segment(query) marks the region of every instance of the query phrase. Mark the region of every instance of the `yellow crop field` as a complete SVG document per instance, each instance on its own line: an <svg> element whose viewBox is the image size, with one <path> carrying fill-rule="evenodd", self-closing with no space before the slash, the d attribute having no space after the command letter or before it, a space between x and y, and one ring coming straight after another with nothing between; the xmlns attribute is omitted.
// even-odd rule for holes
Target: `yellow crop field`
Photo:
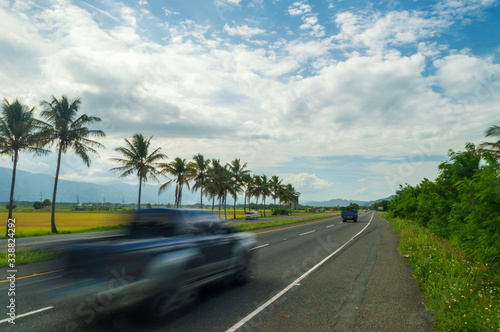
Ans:
<svg viewBox="0 0 500 332"><path fill-rule="evenodd" d="M56 212L55 218L56 226L59 232L73 232L81 230L102 227L116 226L122 224L126 224L130 222L130 214L114 212ZM24 236L49 234L51 229L51 212L14 212L13 217L15 221L15 230L16 236ZM0 214L1 220L6 224L8 213L4 212ZM2 226L5 227L5 225L0 224L0 231Z"/></svg>

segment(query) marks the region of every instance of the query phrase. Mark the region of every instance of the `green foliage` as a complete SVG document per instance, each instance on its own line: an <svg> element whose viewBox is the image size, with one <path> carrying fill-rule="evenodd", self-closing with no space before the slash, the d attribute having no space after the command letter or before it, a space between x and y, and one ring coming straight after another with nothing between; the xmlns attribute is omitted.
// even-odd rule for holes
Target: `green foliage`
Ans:
<svg viewBox="0 0 500 332"><path fill-rule="evenodd" d="M283 207L280 206L276 207L271 207L271 211L273 216L278 215L287 215L291 214L291 210L287 207Z"/></svg>
<svg viewBox="0 0 500 332"><path fill-rule="evenodd" d="M409 258L409 263L413 268L413 273L426 298L426 307L433 312L435 320L434 324L437 331L498 331L500 327L500 275L487 264L466 254L456 240L446 240L434 236L430 230L409 220L390 218L387 214L383 215L390 223L399 236L400 240L399 252Z"/></svg>
<svg viewBox="0 0 500 332"><path fill-rule="evenodd" d="M377 202L372 205L372 209L377 210L375 211L379 210L379 207L381 207L383 211L388 211L388 206L390 202L391 201L386 200L382 200L384 201Z"/></svg>
<svg viewBox="0 0 500 332"><path fill-rule="evenodd" d="M396 196L389 205L392 216L396 217L412 219L422 226L426 227L435 235L445 238L456 238L459 242L461 247L469 253L496 267L500 266L500 167L498 162L487 153L483 155L485 163L481 166L480 158L475 152L474 144L467 143L465 152L455 152L450 150L449 155L450 160L439 164L439 177L434 181L425 179L418 185L414 187L409 185L401 186Z"/></svg>
<svg viewBox="0 0 500 332"><path fill-rule="evenodd" d="M12 210L16 209L17 207L17 205L13 204L12 205ZM8 204L5 206L8 211L10 207L10 204Z"/></svg>
<svg viewBox="0 0 500 332"><path fill-rule="evenodd" d="M42 203L38 201L36 202L34 202L33 207L35 210L40 210L42 207Z"/></svg>

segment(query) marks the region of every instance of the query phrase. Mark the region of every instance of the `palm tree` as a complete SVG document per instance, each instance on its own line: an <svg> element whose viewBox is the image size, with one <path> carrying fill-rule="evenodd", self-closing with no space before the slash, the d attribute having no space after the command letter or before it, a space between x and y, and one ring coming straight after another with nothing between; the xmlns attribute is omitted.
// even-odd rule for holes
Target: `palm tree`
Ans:
<svg viewBox="0 0 500 332"><path fill-rule="evenodd" d="M59 100L52 96L52 101L42 101L43 110L41 116L46 119L51 126L51 131L50 136L51 142L55 142L58 152L57 163L52 202L51 217L51 232L57 233L55 222L55 207L58 179L60 170L61 156L69 150L73 150L74 153L81 158L84 163L89 167L90 162L89 152L98 156L98 154L94 147L102 148L104 146L96 141L91 140L87 137L104 137L105 133L100 130L91 130L86 126L102 121L99 117L84 115L77 117L81 103L80 97L70 101L65 95Z"/></svg>
<svg viewBox="0 0 500 332"><path fill-rule="evenodd" d="M269 183L269 181L266 175L265 174L260 177L261 179L261 187L260 191L263 198L264 208L264 217L266 217L266 207L265 200L267 196L271 195L271 191Z"/></svg>
<svg viewBox="0 0 500 332"><path fill-rule="evenodd" d="M157 180L160 173L158 169L160 165L159 161L169 157L164 154L160 153L161 148L158 148L149 154L150 142L152 138L144 138L142 134L135 134L133 137L131 142L125 138L126 147L117 147L115 151L119 152L124 158L112 158L110 159L124 166L112 168L111 171L115 171L124 172L119 176L122 178L134 173L136 173L139 179L138 209L141 209L141 197L142 183L147 182L149 178Z"/></svg>
<svg viewBox="0 0 500 332"><path fill-rule="evenodd" d="M262 178L258 175L254 175L253 178L253 185L251 193L251 195L255 196L256 200L256 208L258 212L258 200L259 198L262 194L262 188L263 190L262 183Z"/></svg>
<svg viewBox="0 0 500 332"><path fill-rule="evenodd" d="M282 192L282 197L279 199L281 199L283 203L288 203L290 207L291 209L292 207L292 203L295 209L297 206L300 194L291 184L287 184Z"/></svg>
<svg viewBox="0 0 500 332"><path fill-rule="evenodd" d="M498 141L492 143L490 142L485 142L480 144L479 147L479 151L480 153L485 152L489 152L495 158L500 160L500 126L496 126L494 125L489 128L485 131L486 137L498 137L499 139Z"/></svg>
<svg viewBox="0 0 500 332"><path fill-rule="evenodd" d="M19 158L19 153L24 151L38 155L48 154L50 151L42 148L44 140L48 137L48 125L40 120L35 119L33 115L35 107L30 109L26 106L22 104L16 99L13 103L9 103L5 98L2 107L2 116L0 119L0 155L6 154L11 156L13 163L12 179L11 186L9 203L8 220L12 218L13 202L17 165ZM9 232L7 227L6 235Z"/></svg>
<svg viewBox="0 0 500 332"><path fill-rule="evenodd" d="M189 167L193 169L195 173L194 181L195 182L192 188L193 191L200 190L200 201L201 209L203 209L203 205L202 201L203 195L203 191L205 187L205 183L207 178L207 174L210 163L210 160L205 160L204 155L198 154L193 157L193 162L189 163Z"/></svg>
<svg viewBox="0 0 500 332"><path fill-rule="evenodd" d="M242 166L239 158L235 158L234 160L227 164L227 168L228 167L231 174L232 180L232 189L234 201L234 206L233 210L234 214L234 219L236 219L236 213L235 215L236 207L236 202L238 193L241 193L243 184L243 177L251 171L245 169L248 163L244 163Z"/></svg>
<svg viewBox="0 0 500 332"><path fill-rule="evenodd" d="M164 183L159 189L158 193L160 194L168 188L172 183L176 182L175 199L175 204L178 209L181 206L182 196L182 190L185 184L189 190L190 189L189 184L189 180L193 178L195 174L195 172L189 165L186 161L186 159L182 159L177 157L170 163L161 165L163 174L169 174L175 177L175 179L172 179Z"/></svg>
<svg viewBox="0 0 500 332"><path fill-rule="evenodd" d="M234 195L234 191L233 184L231 181L231 174L227 167L221 166L220 160L212 159L212 166L209 170L207 174L208 175L207 190L212 198L213 202L212 206L214 206L215 197L217 197L219 202L219 218L220 216L221 206L224 204L225 213L226 219L227 193Z"/></svg>
<svg viewBox="0 0 500 332"><path fill-rule="evenodd" d="M274 201L274 205L276 205L276 200L279 196L280 190L282 187L282 181L284 180L280 180L278 176L274 175L275 176L272 176L269 182L270 190L271 188L271 197L272 197Z"/></svg>
<svg viewBox="0 0 500 332"><path fill-rule="evenodd" d="M212 211L214 210L215 198L218 197L219 199L219 217L220 215L220 199L219 194L221 190L219 189L222 187L220 179L221 169L223 168L218 159L211 159L211 165L207 171L207 175L206 190L209 196L212 200Z"/></svg>
<svg viewBox="0 0 500 332"><path fill-rule="evenodd" d="M251 193L253 189L253 177L249 174L245 174L242 178L242 180L244 184L244 213L246 213L246 206L247 196L250 200Z"/></svg>

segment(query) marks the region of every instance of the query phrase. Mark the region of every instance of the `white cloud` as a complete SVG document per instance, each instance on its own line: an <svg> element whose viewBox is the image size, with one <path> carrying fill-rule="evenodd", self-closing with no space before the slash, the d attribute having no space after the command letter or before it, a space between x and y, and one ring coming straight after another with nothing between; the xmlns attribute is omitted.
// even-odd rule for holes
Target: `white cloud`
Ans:
<svg viewBox="0 0 500 332"><path fill-rule="evenodd" d="M315 174L302 173L298 174L293 174L283 175L283 183L290 183L300 191L303 190L320 190L327 189L333 186L333 184L326 180L318 178Z"/></svg>
<svg viewBox="0 0 500 332"><path fill-rule="evenodd" d="M244 25L231 27L227 24L225 24L224 27L224 31L226 31L229 35L233 36L237 35L246 38L250 38L256 35L265 33L265 30L247 26L249 25Z"/></svg>
<svg viewBox="0 0 500 332"><path fill-rule="evenodd" d="M234 5L238 6L240 4L241 0L215 0L215 5L219 6L228 5Z"/></svg>
<svg viewBox="0 0 500 332"><path fill-rule="evenodd" d="M311 8L309 4L306 3L306 1L297 1L299 2L294 2L293 5L289 6L288 11L289 14L294 16L298 15L302 15L311 12Z"/></svg>

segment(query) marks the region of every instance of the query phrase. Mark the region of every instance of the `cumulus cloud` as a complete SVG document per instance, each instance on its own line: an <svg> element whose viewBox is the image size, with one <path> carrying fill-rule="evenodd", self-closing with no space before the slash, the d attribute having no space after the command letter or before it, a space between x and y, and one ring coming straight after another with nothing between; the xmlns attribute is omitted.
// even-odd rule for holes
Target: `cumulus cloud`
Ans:
<svg viewBox="0 0 500 332"><path fill-rule="evenodd" d="M304 1L297 1L299 2L294 2L290 7L289 5L288 12L289 14L294 16L298 15L302 15L311 12L311 6Z"/></svg>
<svg viewBox="0 0 500 332"><path fill-rule="evenodd" d="M231 27L227 24L225 24L224 27L224 31L225 31L230 35L235 36L240 36L244 38L250 38L256 35L265 33L265 30L248 26L248 25L237 26Z"/></svg>
<svg viewBox="0 0 500 332"><path fill-rule="evenodd" d="M283 179L283 183L290 183L299 190L321 190L326 189L333 186L333 184L326 180L318 178L315 174L302 173L298 174L293 174L285 175Z"/></svg>

